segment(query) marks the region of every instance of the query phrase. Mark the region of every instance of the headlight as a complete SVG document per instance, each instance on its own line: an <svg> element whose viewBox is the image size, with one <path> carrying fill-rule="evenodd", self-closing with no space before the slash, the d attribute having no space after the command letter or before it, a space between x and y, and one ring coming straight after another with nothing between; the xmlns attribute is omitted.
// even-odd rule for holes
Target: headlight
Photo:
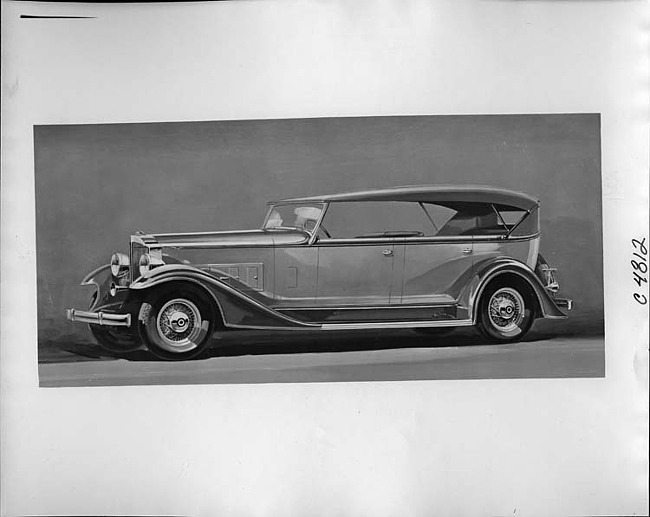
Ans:
<svg viewBox="0 0 650 517"><path fill-rule="evenodd" d="M129 258L126 254L120 253L114 253L111 258L110 266L112 275L116 277L123 272L129 267Z"/></svg>
<svg viewBox="0 0 650 517"><path fill-rule="evenodd" d="M144 254L140 257L139 264L139 272L141 276L145 275L151 268L151 262L150 258L148 254Z"/></svg>
<svg viewBox="0 0 650 517"><path fill-rule="evenodd" d="M152 269L156 267L164 265L164 261L154 253L149 253L141 255L139 262L139 272L141 276L145 275L147 273Z"/></svg>

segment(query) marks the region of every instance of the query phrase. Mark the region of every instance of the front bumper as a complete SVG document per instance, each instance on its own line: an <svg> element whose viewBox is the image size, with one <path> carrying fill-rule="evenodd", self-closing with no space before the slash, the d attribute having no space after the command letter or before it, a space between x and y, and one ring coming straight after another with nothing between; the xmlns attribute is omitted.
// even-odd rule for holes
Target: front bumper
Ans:
<svg viewBox="0 0 650 517"><path fill-rule="evenodd" d="M67 319L73 322L77 322L93 324L102 326L131 327L131 314L118 314L102 312L102 311L97 312L83 311L72 308L66 310L66 315Z"/></svg>

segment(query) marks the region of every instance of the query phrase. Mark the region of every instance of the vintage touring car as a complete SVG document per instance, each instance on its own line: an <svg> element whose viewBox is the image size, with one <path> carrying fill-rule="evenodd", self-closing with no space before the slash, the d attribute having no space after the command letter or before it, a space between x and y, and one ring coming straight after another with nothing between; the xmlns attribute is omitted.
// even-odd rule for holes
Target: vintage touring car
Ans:
<svg viewBox="0 0 650 517"><path fill-rule="evenodd" d="M88 274L81 283L95 288L89 310L67 309L68 320L87 323L100 345L114 352L132 351L144 345L156 356L170 360L194 358L205 349L213 333L241 329L333 331L337 330L406 328L436 334L463 326L476 326L486 338L497 343L521 340L537 318L565 318L572 301L556 296L559 288L554 271L540 255L539 200L525 194L491 187L465 186L411 186L272 201L261 229L197 233L151 234L139 232L131 236L129 254L114 253L109 263Z"/></svg>

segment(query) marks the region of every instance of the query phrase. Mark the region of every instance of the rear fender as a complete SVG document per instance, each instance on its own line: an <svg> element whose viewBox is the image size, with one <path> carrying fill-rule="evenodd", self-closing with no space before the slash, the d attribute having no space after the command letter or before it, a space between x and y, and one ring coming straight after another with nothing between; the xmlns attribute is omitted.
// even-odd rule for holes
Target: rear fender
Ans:
<svg viewBox="0 0 650 517"><path fill-rule="evenodd" d="M513 274L525 281L530 287L536 298L537 304L537 312L536 317L562 319L568 316L559 309L534 272L526 265L516 260L505 258L487 259L484 263L477 264L476 272L468 287L461 295L459 303L468 307L469 315L475 325L478 319L478 306L485 288L493 281L505 274Z"/></svg>
<svg viewBox="0 0 650 517"><path fill-rule="evenodd" d="M282 314L204 271L188 265L180 264L160 266L152 270L132 283L129 288L141 298L146 298L146 293L152 289L174 282L187 283L195 285L207 293L215 303L221 314L225 326L232 328L267 329L300 329L317 327L321 325L302 322Z"/></svg>

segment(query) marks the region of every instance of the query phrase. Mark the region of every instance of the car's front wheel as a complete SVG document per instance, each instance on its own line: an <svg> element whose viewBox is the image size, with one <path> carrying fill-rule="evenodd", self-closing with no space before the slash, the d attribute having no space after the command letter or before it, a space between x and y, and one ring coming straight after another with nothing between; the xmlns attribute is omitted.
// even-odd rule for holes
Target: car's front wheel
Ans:
<svg viewBox="0 0 650 517"><path fill-rule="evenodd" d="M142 347L141 341L130 331L126 329L101 326L99 325L89 324L88 326L96 341L103 349L115 354L121 354L135 351ZM95 305L98 294L96 291L90 300L89 309L92 309Z"/></svg>
<svg viewBox="0 0 650 517"><path fill-rule="evenodd" d="M111 329L97 325L90 324L89 327L91 332L98 343L102 348L112 353L117 354L132 352L141 348L142 344L138 339L129 333Z"/></svg>
<svg viewBox="0 0 650 517"><path fill-rule="evenodd" d="M534 321L534 314L533 295L530 289L518 284L488 286L481 299L479 310L478 326L483 335L493 341L506 343L520 340L530 329Z"/></svg>
<svg viewBox="0 0 650 517"><path fill-rule="evenodd" d="M167 360L184 360L194 358L201 354L207 346L215 327L215 319L210 300L203 292L189 286L183 286L179 288L170 287L156 293L150 301L150 309L143 323L143 338L148 349L159 358Z"/></svg>

